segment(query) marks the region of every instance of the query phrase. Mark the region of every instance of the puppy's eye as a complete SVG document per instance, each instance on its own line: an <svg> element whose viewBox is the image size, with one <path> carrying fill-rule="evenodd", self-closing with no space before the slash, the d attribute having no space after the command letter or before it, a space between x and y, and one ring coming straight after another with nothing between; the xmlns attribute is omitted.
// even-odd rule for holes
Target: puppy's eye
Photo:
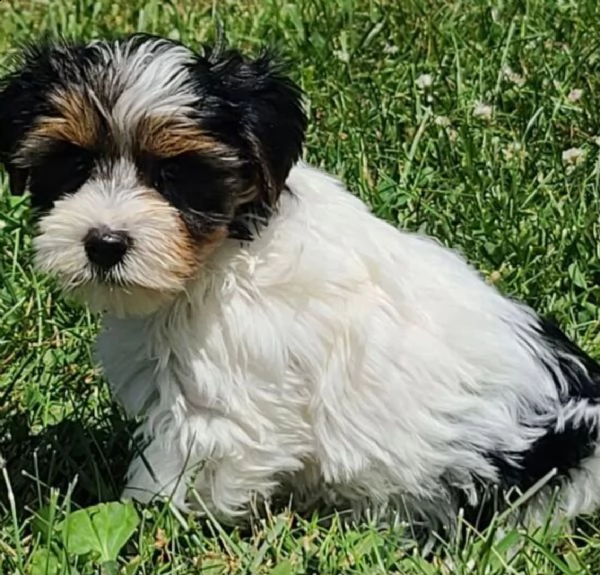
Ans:
<svg viewBox="0 0 600 575"><path fill-rule="evenodd" d="M160 192L168 196L175 194L180 186L203 180L206 175L206 169L201 159L192 154L182 154L182 155L166 158L152 158L146 162L146 169L152 186Z"/></svg>
<svg viewBox="0 0 600 575"><path fill-rule="evenodd" d="M31 166L31 180L30 187L32 194L33 202L43 207L48 207L60 196L77 191L86 181L90 177L94 162L94 156L92 152L65 141L55 143L35 159Z"/></svg>
<svg viewBox="0 0 600 575"><path fill-rule="evenodd" d="M167 185L175 183L180 173L178 166L177 161L173 159L166 159L158 162L155 180L156 187L161 188Z"/></svg>
<svg viewBox="0 0 600 575"><path fill-rule="evenodd" d="M166 185L174 179L175 175L175 171L170 158L163 158L147 155L140 159L138 166L141 175L148 185L160 192L164 193Z"/></svg>
<svg viewBox="0 0 600 575"><path fill-rule="evenodd" d="M138 165L142 177L146 183L156 190L169 202L178 209L188 215L202 213L222 216L231 212L231 193L229 188L230 184L231 172L227 166L221 165L213 158L204 156L197 153L187 153L167 158L152 157L141 158Z"/></svg>

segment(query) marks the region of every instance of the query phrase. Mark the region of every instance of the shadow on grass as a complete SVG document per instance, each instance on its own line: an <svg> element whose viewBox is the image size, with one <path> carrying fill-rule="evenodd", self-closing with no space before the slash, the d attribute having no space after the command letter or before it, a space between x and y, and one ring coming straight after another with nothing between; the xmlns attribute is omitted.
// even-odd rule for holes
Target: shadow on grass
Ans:
<svg viewBox="0 0 600 575"><path fill-rule="evenodd" d="M28 514L27 510L39 508L49 499L51 488L59 490L63 496L70 491L72 507L83 507L100 502L118 499L124 485L124 476L133 451L131 446L134 423L126 421L118 411L114 410L100 419L80 419L75 414L55 425L49 426L36 433L32 432L26 414L20 414L4 419L0 425L0 454L4 459L15 501L18 515ZM9 508L8 491L5 484L0 491L0 502Z"/></svg>

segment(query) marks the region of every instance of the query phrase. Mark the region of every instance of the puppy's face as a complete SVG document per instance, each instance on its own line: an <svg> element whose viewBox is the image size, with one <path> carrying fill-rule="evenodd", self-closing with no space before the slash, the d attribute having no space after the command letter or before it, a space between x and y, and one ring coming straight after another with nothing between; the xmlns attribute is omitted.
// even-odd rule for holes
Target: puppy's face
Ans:
<svg viewBox="0 0 600 575"><path fill-rule="evenodd" d="M85 299L94 308L120 314L149 314L184 289L188 280L198 274L211 252L227 237L250 240L257 220L264 219L275 205L290 168L299 157L306 124L298 88L280 73L266 56L250 61L236 52L209 51L201 55L167 39L137 34L118 41L100 41L84 45L48 42L26 49L21 62L0 88L0 160L7 169L13 194L28 188L39 218L39 233L34 240L38 267L58 277L66 289Z"/></svg>

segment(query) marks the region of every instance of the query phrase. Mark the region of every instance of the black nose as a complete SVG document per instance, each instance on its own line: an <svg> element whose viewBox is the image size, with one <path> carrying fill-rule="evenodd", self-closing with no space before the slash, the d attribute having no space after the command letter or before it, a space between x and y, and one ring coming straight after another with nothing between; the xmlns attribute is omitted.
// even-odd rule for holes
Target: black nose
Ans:
<svg viewBox="0 0 600 575"><path fill-rule="evenodd" d="M89 260L102 269L107 270L118 264L123 258L130 245L131 241L127 233L122 231L115 231L106 227L92 228L84 238L84 247Z"/></svg>

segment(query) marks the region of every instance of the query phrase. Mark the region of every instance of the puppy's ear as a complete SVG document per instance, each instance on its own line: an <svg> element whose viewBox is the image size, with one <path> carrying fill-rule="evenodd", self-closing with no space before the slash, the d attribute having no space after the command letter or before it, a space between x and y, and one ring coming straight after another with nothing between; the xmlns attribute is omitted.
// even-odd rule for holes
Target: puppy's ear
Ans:
<svg viewBox="0 0 600 575"><path fill-rule="evenodd" d="M14 154L24 136L26 130L25 125L30 123L29 115L20 102L20 98L28 99L24 94L19 95L19 85L18 76L14 75L6 80L0 90L0 162L5 168L8 175L10 193L14 195L22 195L26 188L28 177L28 171L15 163Z"/></svg>
<svg viewBox="0 0 600 575"><path fill-rule="evenodd" d="M50 39L45 36L37 42L23 45L12 63L13 72L0 79L0 162L5 168L9 177L10 192L18 196L25 191L29 175L27 170L17 162L15 156L36 119L47 107L46 94L55 78L50 65L53 51Z"/></svg>
<svg viewBox="0 0 600 575"><path fill-rule="evenodd" d="M9 190L12 195L23 195L27 186L29 175L28 170L16 167L7 162L6 166L9 182Z"/></svg>
<svg viewBox="0 0 600 575"><path fill-rule="evenodd" d="M301 155L307 123L307 118L303 106L301 89L283 71L282 63L277 61L270 53L264 53L255 59L246 58L240 52L233 50L226 51L218 47L205 52L205 61L208 67L208 82L202 82L208 90L228 104L228 114L233 113L237 119L237 125L241 127L241 136L259 173L262 201L271 207L275 204L291 168Z"/></svg>

